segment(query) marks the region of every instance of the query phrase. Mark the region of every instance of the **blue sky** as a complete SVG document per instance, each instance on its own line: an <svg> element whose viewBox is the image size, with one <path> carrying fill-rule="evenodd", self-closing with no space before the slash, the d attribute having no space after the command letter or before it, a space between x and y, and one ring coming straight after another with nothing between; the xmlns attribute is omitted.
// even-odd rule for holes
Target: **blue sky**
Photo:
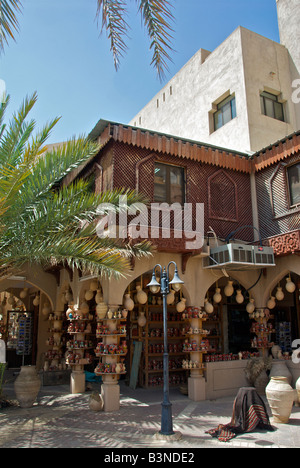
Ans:
<svg viewBox="0 0 300 468"><path fill-rule="evenodd" d="M48 142L63 141L75 135L88 134L100 118L127 123L195 53L200 48L213 50L240 25L279 43L279 37L276 10L276 0L174 0L173 48L172 59L165 82L161 83L157 77L155 70L150 66L151 58L148 40L136 10L136 0L128 0L130 11L127 20L131 27L128 52L123 59L119 71L115 71L108 41L104 32L100 37L95 18L96 0L23 0L23 14L19 16L20 28L16 43L11 42L0 59L0 78L5 80L8 92L11 96L10 112L16 110L26 95L37 92L39 98L32 115L36 120L38 128L55 116L62 116Z"/></svg>

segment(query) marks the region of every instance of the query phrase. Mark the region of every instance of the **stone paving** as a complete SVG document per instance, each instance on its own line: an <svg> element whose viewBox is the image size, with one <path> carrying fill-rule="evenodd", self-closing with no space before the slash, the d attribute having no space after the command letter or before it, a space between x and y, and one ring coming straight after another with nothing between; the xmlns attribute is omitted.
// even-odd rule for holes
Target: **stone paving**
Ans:
<svg viewBox="0 0 300 468"><path fill-rule="evenodd" d="M160 429L162 390L158 389L152 390L138 389L134 391L121 382L121 406L119 411L111 413L90 411L88 404L91 391L77 395L70 394L69 386L42 387L36 404L31 408L25 409L15 406L0 410L0 448L103 448L111 450L121 449L125 453L127 449L171 449L176 453L176 449L195 450L202 448L300 448L300 408L294 406L289 424L285 425L273 424L275 432L260 431L241 435L227 443L220 442L204 432L205 431L230 422L234 398L224 398L213 401L193 402L176 390L171 390L170 395L172 406L174 430L182 433L182 438L174 442L156 439L155 435ZM6 385L3 393L14 399L13 385ZM94 390L100 387L93 384Z"/></svg>

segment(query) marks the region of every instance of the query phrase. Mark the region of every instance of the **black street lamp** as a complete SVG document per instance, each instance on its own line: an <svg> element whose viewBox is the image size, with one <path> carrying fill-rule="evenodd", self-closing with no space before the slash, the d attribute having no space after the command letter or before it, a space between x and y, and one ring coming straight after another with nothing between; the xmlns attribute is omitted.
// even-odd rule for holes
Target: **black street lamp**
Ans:
<svg viewBox="0 0 300 468"><path fill-rule="evenodd" d="M148 285L152 293L158 293L160 290L163 298L163 323L164 343L163 366L163 396L160 434L168 436L174 434L172 418L172 405L169 399L169 364L168 341L167 318L167 296L170 291L169 286L172 286L175 291L179 291L184 282L179 278L177 266L175 262L171 261L168 266L163 268L159 263L153 269L152 280ZM172 281L169 281L169 268L171 264L175 264L175 272ZM157 282L155 270L158 266L160 269L161 283Z"/></svg>

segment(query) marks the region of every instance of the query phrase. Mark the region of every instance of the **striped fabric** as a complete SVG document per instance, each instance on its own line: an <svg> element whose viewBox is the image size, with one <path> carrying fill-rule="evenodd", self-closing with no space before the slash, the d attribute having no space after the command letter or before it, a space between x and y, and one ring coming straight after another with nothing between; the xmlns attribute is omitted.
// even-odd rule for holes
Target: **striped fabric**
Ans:
<svg viewBox="0 0 300 468"><path fill-rule="evenodd" d="M226 425L220 425L215 429L210 430L206 432L212 436L218 438L219 441L224 442L228 442L239 434L252 432L256 429L261 429L273 431L272 427L270 424L265 405L263 401L256 392L256 390L252 388L241 388L234 403L232 419L230 423Z"/></svg>

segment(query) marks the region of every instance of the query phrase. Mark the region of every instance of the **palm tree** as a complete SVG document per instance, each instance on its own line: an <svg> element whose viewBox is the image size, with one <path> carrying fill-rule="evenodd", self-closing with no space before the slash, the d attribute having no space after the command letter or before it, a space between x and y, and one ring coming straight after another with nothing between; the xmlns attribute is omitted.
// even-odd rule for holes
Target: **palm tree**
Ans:
<svg viewBox="0 0 300 468"><path fill-rule="evenodd" d="M150 254L151 248L149 242L142 242L131 245L128 241L97 237L97 221L99 217L99 205L107 204L107 210L123 210L136 203L144 202L143 198L132 192L126 192L128 206L119 207L119 197L122 191L107 192L96 195L90 190L90 181L78 179L67 185L62 182L68 174L98 153L100 147L83 137L71 140L48 151L45 143L58 119L51 120L41 131L35 133L35 121L27 118L37 99L36 94L25 99L21 107L8 124L3 123L9 97L0 106L0 278L19 272L25 263L31 265L38 263L44 266L65 265L95 274L124 275L130 264L131 258Z"/></svg>
<svg viewBox="0 0 300 468"><path fill-rule="evenodd" d="M140 13L150 41L150 50L153 52L151 64L156 68L159 78L163 79L168 68L168 63L171 59L169 53L172 49L171 44L172 37L171 34L172 30L170 25L173 20L172 7L172 0L135 0L137 4L137 8ZM106 30L110 42L111 50L113 54L115 68L118 69L120 64L120 60L127 48L126 39L129 30L129 26L125 19L127 15L128 11L127 5L129 0L96 0L96 16L101 24L101 31ZM21 0L0 0L0 52L4 50L4 46L7 44L9 39L15 39L15 34L19 28L17 16L21 10L22 4Z"/></svg>

